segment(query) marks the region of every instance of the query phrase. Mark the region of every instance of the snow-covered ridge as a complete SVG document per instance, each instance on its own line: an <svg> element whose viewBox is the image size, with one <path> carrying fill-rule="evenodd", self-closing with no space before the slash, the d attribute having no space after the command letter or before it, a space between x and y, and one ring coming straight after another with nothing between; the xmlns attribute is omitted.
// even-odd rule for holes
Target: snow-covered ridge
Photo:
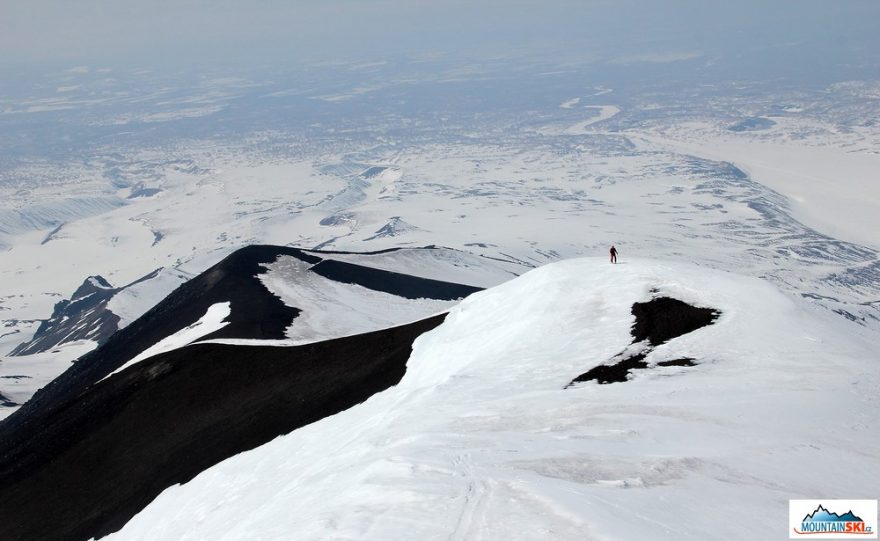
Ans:
<svg viewBox="0 0 880 541"><path fill-rule="evenodd" d="M539 268L505 284L474 294L452 310L442 326L418 338L400 384L351 409L312 424L209 469L185 485L171 487L115 535L116 539L196 538L519 539L719 539L783 537L788 499L826 493L869 498L875 488L867 472L880 468L876 447L876 360L869 343L854 336L846 322L786 296L762 280L677 264L635 260L615 266L601 260L571 260ZM584 384L564 389L573 377L612 358L630 344L631 306L659 294L721 311L716 323L660 345L645 359L655 368L635 372L627 382L608 385ZM657 367L657 362L682 356L698 360L695 367ZM730 516L749 516L750 521L729 521Z"/></svg>

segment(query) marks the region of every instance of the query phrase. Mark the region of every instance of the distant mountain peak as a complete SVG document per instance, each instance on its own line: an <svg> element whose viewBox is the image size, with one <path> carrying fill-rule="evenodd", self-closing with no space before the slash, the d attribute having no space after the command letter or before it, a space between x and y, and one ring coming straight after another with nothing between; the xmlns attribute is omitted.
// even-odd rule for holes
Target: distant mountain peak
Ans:
<svg viewBox="0 0 880 541"><path fill-rule="evenodd" d="M41 323L30 341L22 343L9 353L13 356L27 355L47 351L61 344L78 340L90 340L101 343L111 336L118 328L119 317L106 309L106 303L121 289L113 287L104 277L96 275L87 277L69 298L55 304L52 315Z"/></svg>
<svg viewBox="0 0 880 541"><path fill-rule="evenodd" d="M92 276L89 276L77 289L71 297L71 301L74 302L79 299L85 298L94 293L101 291L113 290L115 289L106 279L99 275Z"/></svg>
<svg viewBox="0 0 880 541"><path fill-rule="evenodd" d="M830 511L820 504L813 512L805 516L802 522L863 522L863 519L857 516L850 510L842 515Z"/></svg>

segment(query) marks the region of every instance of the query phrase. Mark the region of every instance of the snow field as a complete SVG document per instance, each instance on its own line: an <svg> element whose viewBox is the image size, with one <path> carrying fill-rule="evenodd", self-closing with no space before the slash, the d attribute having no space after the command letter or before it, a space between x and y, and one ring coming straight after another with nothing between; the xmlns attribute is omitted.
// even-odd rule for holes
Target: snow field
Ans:
<svg viewBox="0 0 880 541"><path fill-rule="evenodd" d="M845 144L809 144L802 141L790 141L780 135L768 141L759 140L754 134L719 134L704 125L701 129L677 129L661 136L650 134L634 134L633 139L649 142L651 147L665 147L681 152L710 159L732 162L757 181L786 196L790 201L792 215L807 225L836 238L880 249L880 242L876 233L880 228L877 211L880 206L880 153L863 150L854 150Z"/></svg>
<svg viewBox="0 0 880 541"><path fill-rule="evenodd" d="M456 303L429 299L418 299L412 300L386 293L371 290L358 285L337 282L308 271L312 265L292 257L281 257L277 262L268 266L270 271L260 277L268 289L279 297L289 306L304 307L303 311L295 318L286 332L292 344L312 342L373 331L421 319L429 315L442 312Z"/></svg>

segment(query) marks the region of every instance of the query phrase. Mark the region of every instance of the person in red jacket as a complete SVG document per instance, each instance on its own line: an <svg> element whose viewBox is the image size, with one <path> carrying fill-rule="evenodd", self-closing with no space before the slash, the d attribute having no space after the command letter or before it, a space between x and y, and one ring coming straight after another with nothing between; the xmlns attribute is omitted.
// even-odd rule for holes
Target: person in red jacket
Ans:
<svg viewBox="0 0 880 541"><path fill-rule="evenodd" d="M616 248L612 245L610 249L610 257L611 263L617 264L617 252Z"/></svg>

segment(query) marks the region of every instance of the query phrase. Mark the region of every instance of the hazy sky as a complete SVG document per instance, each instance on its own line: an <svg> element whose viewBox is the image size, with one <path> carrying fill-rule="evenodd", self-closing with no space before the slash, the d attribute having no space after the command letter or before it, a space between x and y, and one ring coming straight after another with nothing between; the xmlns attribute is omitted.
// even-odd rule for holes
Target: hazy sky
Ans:
<svg viewBox="0 0 880 541"><path fill-rule="evenodd" d="M734 58L739 57L817 66L859 63L868 73L876 67L880 48L880 0L872 0L445 0L49 0L0 0L0 64L136 62L153 64L210 62L235 64L284 59L299 61L348 60L444 53L454 56L551 55L623 63L693 56Z"/></svg>

